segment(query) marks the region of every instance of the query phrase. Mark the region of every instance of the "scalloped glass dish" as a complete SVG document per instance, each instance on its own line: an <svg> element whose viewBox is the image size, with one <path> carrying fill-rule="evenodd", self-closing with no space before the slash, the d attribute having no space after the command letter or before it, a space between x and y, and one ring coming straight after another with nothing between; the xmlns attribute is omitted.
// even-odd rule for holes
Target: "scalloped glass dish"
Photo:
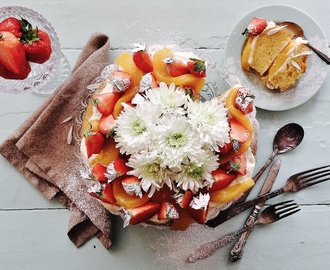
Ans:
<svg viewBox="0 0 330 270"><path fill-rule="evenodd" d="M0 21L1 21L9 17L14 17L18 19L23 18L29 21L32 25L34 27L38 26L38 28L47 32L51 40L52 52L49 60L42 64L30 63L31 67L31 71L27 78L23 80L10 80L0 77L1 92L10 93L26 93L33 92L41 94L48 94L54 90L53 86L47 89L45 87L57 74L63 56L61 52L59 40L55 31L51 24L40 14L28 8L16 6L8 6L0 8ZM61 78L68 73L68 65L62 62L64 69L60 72L62 73Z"/></svg>
<svg viewBox="0 0 330 270"><path fill-rule="evenodd" d="M296 81L295 85L283 92L268 89L258 75L251 72L246 72L241 69L241 55L242 49L246 41L246 37L242 33L253 17L262 17L269 21L273 21L277 23L284 21L292 21L302 26L306 37L312 45L328 55L328 43L323 32L317 23L307 14L295 8L289 6L275 5L269 5L253 10L241 19L233 28L228 38L225 49L225 65L229 72L236 74L240 81L240 84L251 89L255 95L255 106L262 109L273 111L280 111L294 108L302 104L315 95L322 85L328 73L328 66L313 53L309 57L307 63L308 67L306 73Z"/></svg>

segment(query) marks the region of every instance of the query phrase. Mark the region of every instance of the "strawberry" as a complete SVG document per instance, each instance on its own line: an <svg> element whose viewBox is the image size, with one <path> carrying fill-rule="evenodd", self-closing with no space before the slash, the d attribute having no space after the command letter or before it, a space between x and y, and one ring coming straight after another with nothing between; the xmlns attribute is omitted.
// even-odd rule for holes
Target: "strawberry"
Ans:
<svg viewBox="0 0 330 270"><path fill-rule="evenodd" d="M96 106L98 111L103 115L109 115L113 113L114 107L116 103L119 99L121 95L120 94L119 92L112 92L110 93L94 94L91 99L91 102Z"/></svg>
<svg viewBox="0 0 330 270"><path fill-rule="evenodd" d="M118 157L114 160L113 166L114 164L114 166L115 171L120 175L120 176L125 174L132 169L126 165L126 160L124 158Z"/></svg>
<svg viewBox="0 0 330 270"><path fill-rule="evenodd" d="M22 73L20 74L16 74L12 72L7 69L0 63L0 76L6 79L23 80L28 76L31 71L31 67L29 62L27 60L26 62L26 67Z"/></svg>
<svg viewBox="0 0 330 270"><path fill-rule="evenodd" d="M230 137L233 147L234 150L237 151L241 144L242 144L247 141L248 137L249 137L249 133L248 129L244 127L241 123L234 118L230 118L229 121L230 129L231 127L230 133Z"/></svg>
<svg viewBox="0 0 330 270"><path fill-rule="evenodd" d="M197 77L203 78L206 77L206 65L204 60L193 58L189 58L190 61L188 61L187 66L190 73Z"/></svg>
<svg viewBox="0 0 330 270"><path fill-rule="evenodd" d="M228 142L230 143L225 143L224 146L218 148L218 150L220 153L221 154L227 154L233 147L233 146L232 142Z"/></svg>
<svg viewBox="0 0 330 270"><path fill-rule="evenodd" d="M245 175L246 173L247 162L246 158L247 157L243 154L235 156L234 156L229 162L226 167L229 171L232 171L237 173L241 175Z"/></svg>
<svg viewBox="0 0 330 270"><path fill-rule="evenodd" d="M21 21L14 17L9 17L0 22L0 32L3 31L11 32L11 33L15 35L15 37L20 38L23 34L21 26Z"/></svg>
<svg viewBox="0 0 330 270"><path fill-rule="evenodd" d="M167 70L169 74L173 77L175 77L180 76L185 74L189 74L189 70L186 63L183 62L179 60L176 60L170 56L166 58L162 61L167 64Z"/></svg>
<svg viewBox="0 0 330 270"><path fill-rule="evenodd" d="M173 204L169 202L165 201L163 201L161 205L160 210L158 214L158 218L161 219L177 219L179 218L179 214L177 210Z"/></svg>
<svg viewBox="0 0 330 270"><path fill-rule="evenodd" d="M175 199L177 204L182 208L186 208L190 203L193 197L193 194L191 190L187 190L185 191L183 190L181 191L175 195L174 196Z"/></svg>
<svg viewBox="0 0 330 270"><path fill-rule="evenodd" d="M140 179L135 176L126 176L128 177L124 177L121 182L122 182L123 189L124 189L126 193L132 196L140 196L138 197L142 198L142 190L140 184Z"/></svg>
<svg viewBox="0 0 330 270"><path fill-rule="evenodd" d="M236 95L234 106L238 109L244 114L247 114L252 112L254 107L253 102L255 96L251 93L250 89L244 87L240 87L237 93L237 97Z"/></svg>
<svg viewBox="0 0 330 270"><path fill-rule="evenodd" d="M196 222L200 224L204 224L206 221L206 217L208 208L208 204L210 197L210 196L208 193L204 195L201 193L196 197L194 197L188 207L188 211L190 215Z"/></svg>
<svg viewBox="0 0 330 270"><path fill-rule="evenodd" d="M245 35L247 35L249 37L253 37L258 35L266 28L268 24L266 20L262 18L258 18L257 17L253 18L251 22L250 22L248 26L242 34Z"/></svg>
<svg viewBox="0 0 330 270"><path fill-rule="evenodd" d="M91 196L101 200L102 201L107 203L116 204L116 201L113 194L113 187L112 183L100 184L99 182L95 182L92 186L88 191L89 195L91 195Z"/></svg>
<svg viewBox="0 0 330 270"><path fill-rule="evenodd" d="M144 92L153 88L157 88L159 85L155 78L152 74L153 73L148 73L143 76L142 77L140 83L140 87L139 92Z"/></svg>
<svg viewBox="0 0 330 270"><path fill-rule="evenodd" d="M107 167L99 163L96 163L92 168L92 172L91 170L92 175L91 176L93 180L96 180L102 182L107 182L108 179L107 178L105 175L105 174L107 171Z"/></svg>
<svg viewBox="0 0 330 270"><path fill-rule="evenodd" d="M21 74L26 74L28 67L24 48L17 37L13 34L9 32L4 31L0 32L0 33L0 63L8 70L13 73L21 76Z"/></svg>
<svg viewBox="0 0 330 270"><path fill-rule="evenodd" d="M103 134L97 131L98 132L92 131L89 129L92 127L87 127L84 133L84 134L86 150L87 150L87 156L88 158L92 156L93 154L97 154L102 150L104 142L105 142L105 138Z"/></svg>
<svg viewBox="0 0 330 270"><path fill-rule="evenodd" d="M25 49L26 55L27 60L33 62L41 64L45 62L50 58L52 51L51 45L51 41L47 33L37 28L33 29L31 24L25 19L21 19L21 23L23 34L20 40L23 45Z"/></svg>
<svg viewBox="0 0 330 270"><path fill-rule="evenodd" d="M112 114L108 114L110 115L102 115L102 118L101 116L100 121L98 127L98 131L105 135L106 137L106 138L112 135L115 126L115 122Z"/></svg>
<svg viewBox="0 0 330 270"><path fill-rule="evenodd" d="M119 92L125 91L130 86L132 81L132 77L129 73L122 70L114 70L112 77L112 83L114 90L114 91Z"/></svg>
<svg viewBox="0 0 330 270"><path fill-rule="evenodd" d="M142 43L144 44L137 44L137 46L136 48L132 50L133 56L133 60L136 66L141 70L147 73L152 72L153 70L152 60L150 55L148 51L147 52L146 44Z"/></svg>
<svg viewBox="0 0 330 270"><path fill-rule="evenodd" d="M228 172L227 170L221 168L217 168L219 169L214 170L211 174L214 180L212 187L209 188L209 191L213 191L220 190L228 186L237 176L237 174L232 172Z"/></svg>
<svg viewBox="0 0 330 270"><path fill-rule="evenodd" d="M141 223L146 221L158 213L160 209L160 204L150 201L149 201L138 207L132 208L127 208L126 211L125 223L126 227L129 224L133 225Z"/></svg>
<svg viewBox="0 0 330 270"><path fill-rule="evenodd" d="M196 92L193 88L189 87L183 87L183 91L184 90L186 95L189 95L192 100L195 101L199 101L201 97L199 93Z"/></svg>

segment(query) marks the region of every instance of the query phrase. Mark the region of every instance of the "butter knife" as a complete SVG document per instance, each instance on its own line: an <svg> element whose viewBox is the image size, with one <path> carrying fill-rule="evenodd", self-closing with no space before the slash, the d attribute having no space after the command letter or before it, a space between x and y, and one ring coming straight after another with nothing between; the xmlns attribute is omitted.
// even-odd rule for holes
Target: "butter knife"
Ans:
<svg viewBox="0 0 330 270"><path fill-rule="evenodd" d="M276 159L268 173L268 174L262 187L259 193L259 197L269 192L271 189L280 169L281 164L281 160L280 159ZM248 238L250 234L253 229L250 229L245 232L241 235L239 239L234 246L230 253L230 261L235 262L237 261L242 257L245 245ZM250 226L255 223L258 217L260 211L265 203L266 202L262 202L254 206L253 210L247 219L246 219L244 227L249 226Z"/></svg>

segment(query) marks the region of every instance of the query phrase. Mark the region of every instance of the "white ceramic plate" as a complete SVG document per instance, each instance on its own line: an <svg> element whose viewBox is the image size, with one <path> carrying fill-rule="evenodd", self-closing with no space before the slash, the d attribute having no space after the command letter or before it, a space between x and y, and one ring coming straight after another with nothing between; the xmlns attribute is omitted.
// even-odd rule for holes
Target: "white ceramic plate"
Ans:
<svg viewBox="0 0 330 270"><path fill-rule="evenodd" d="M252 74L252 72L244 72L241 67L241 54L246 38L242 33L250 22L254 16L264 18L269 21L273 21L277 23L284 21L291 21L297 23L304 29L305 37L309 40L310 44L328 55L328 43L323 32L317 23L307 14L293 7L280 5L269 5L254 10L242 18L233 28L228 38L225 49L225 64L229 72L236 74L241 85L248 87L252 90L256 97L255 102L256 107L267 110L276 111L291 109L300 105L307 101L319 90L327 75L328 71L328 66L313 53L308 59L308 65L306 73L296 81L295 85L283 92L268 89L261 80L259 76Z"/></svg>

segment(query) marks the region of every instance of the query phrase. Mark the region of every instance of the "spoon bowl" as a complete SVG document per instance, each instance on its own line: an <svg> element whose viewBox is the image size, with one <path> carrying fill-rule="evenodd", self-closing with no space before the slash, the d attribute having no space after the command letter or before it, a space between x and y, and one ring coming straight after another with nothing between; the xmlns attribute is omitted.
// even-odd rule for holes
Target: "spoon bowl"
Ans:
<svg viewBox="0 0 330 270"><path fill-rule="evenodd" d="M286 26L285 28L291 32L295 38L299 37L307 41L307 42L305 45L311 49L314 53L320 57L325 63L329 65L330 63L330 58L324 53L320 51L311 45L305 37L304 34L304 32L301 26L293 22L289 21L284 21L280 23L280 26Z"/></svg>
<svg viewBox="0 0 330 270"><path fill-rule="evenodd" d="M273 152L264 165L259 171L253 178L255 184L266 169L274 159L277 154L281 154L286 153L294 149L302 142L304 135L304 129L299 124L295 123L289 123L279 129L275 135L273 141ZM251 190L246 192L240 197L234 203L239 203L245 201Z"/></svg>

